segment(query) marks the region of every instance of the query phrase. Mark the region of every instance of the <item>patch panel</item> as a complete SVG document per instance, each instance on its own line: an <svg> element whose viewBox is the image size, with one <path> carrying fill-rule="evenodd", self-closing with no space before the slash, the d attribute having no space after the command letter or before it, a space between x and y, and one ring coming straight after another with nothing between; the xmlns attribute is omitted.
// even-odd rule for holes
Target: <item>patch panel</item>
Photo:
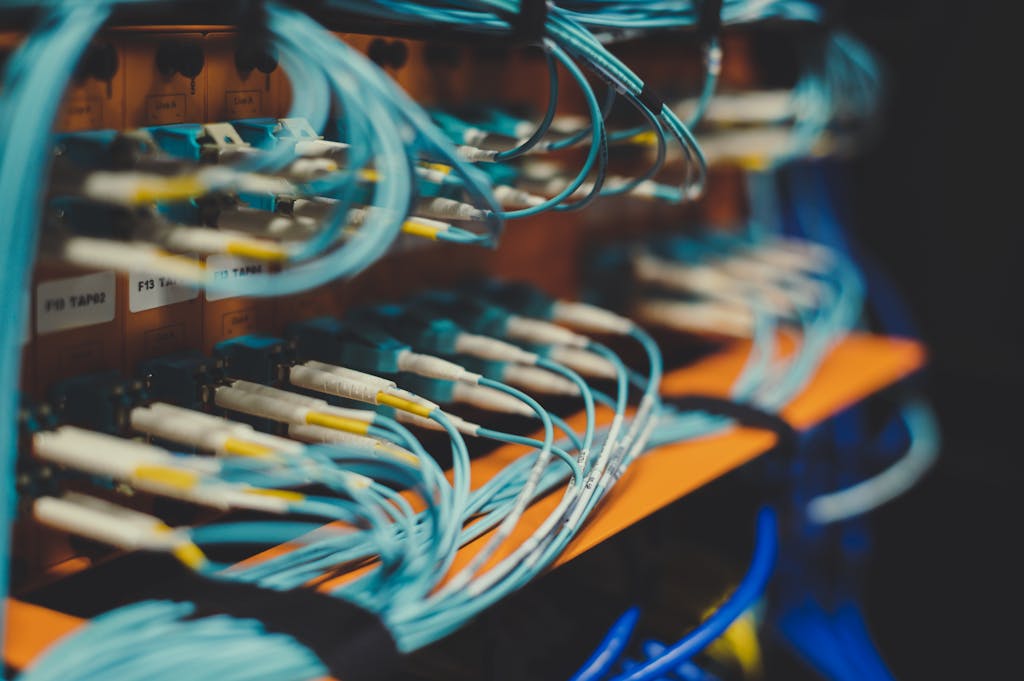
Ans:
<svg viewBox="0 0 1024 681"><path fill-rule="evenodd" d="M149 551L189 576L132 585L125 592L176 601L134 603L88 625L84 632L112 645L96 653L106 676L148 662L155 645L186 646L192 661L239 654L231 674L366 679L362 662L272 614L308 612L291 600L299 593L338 630L379 638L383 649L361 657L386 662L444 637L547 570L772 447L766 423L788 447L795 433L921 366L919 346L851 334L862 301L860 278L843 254L760 237L681 240L676 233L707 218L751 235L744 183L750 167L826 149L857 132L874 105L875 64L857 43L827 32L825 62L810 60L794 92L769 102L786 114L739 123L778 139L735 167L709 170L700 139L724 139L714 160L735 161L748 146L726 104L710 107L717 83L750 90L758 80L743 36L718 37L720 24L823 21L806 3L683 3L665 16L591 3L472 3L462 6L351 2L344 9L384 34L338 33L363 24L320 23L336 3L253 3L237 24L121 25L137 6L56 2L33 10L48 17L23 35L1 36L12 65L0 91L0 120L53 122L0 142L2 190L42 199L17 203L0 227L13 280L31 259L38 225L40 263L32 276L19 448L9 456L18 476L18 595L62 601L61 561L99 563L80 573L89 601L113 601L102 581ZM699 636L717 638L764 594L770 560L761 555L741 596L713 614ZM701 335L744 340L666 376L661 345L694 344ZM26 675L100 676L75 636ZM653 56L646 39L610 45L636 30L636 26L697 30ZM710 387L697 408L669 396ZM695 310L696 303L728 307L741 321ZM134 636L137 660L122 660L118 643ZM680 653L664 648L646 652L652 661ZM54 576L56 592L32 587ZM714 133L695 127L704 112ZM207 669L174 671L204 679ZM798 93L815 106L794 107ZM656 340L643 327L664 327Z"/></svg>

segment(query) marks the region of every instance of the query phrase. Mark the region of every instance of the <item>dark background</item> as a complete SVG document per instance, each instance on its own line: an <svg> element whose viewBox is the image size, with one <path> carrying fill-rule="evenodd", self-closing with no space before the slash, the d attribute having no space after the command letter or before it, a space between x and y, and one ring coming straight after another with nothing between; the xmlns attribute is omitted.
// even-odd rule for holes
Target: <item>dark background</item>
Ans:
<svg viewBox="0 0 1024 681"><path fill-rule="evenodd" d="M1020 127L1019 36L1015 36L1008 3L986 0L975 2L896 2L875 0L846 3L848 26L874 49L886 66L889 90L881 139L851 169L852 233L898 285L933 356L925 383L936 405L945 440L940 464L920 487L875 515L876 546L867 586L867 609L873 632L898 679L1013 678L1021 625L1014 619L1021 605L1019 542L1022 472L1019 432L1023 402L1018 391L1024 378L1024 320L1019 299L1024 232L1019 210L1021 174L1016 164L1024 148Z"/></svg>

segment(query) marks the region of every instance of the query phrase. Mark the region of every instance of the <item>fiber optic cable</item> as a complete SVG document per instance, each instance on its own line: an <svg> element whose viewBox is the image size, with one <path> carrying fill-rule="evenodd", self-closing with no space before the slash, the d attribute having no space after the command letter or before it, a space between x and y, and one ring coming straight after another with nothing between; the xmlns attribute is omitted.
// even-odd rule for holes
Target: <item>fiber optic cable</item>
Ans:
<svg viewBox="0 0 1024 681"><path fill-rule="evenodd" d="M0 196L11 208L0 215L0 269L5 290L18 291L27 290L36 244L36 227L41 217L42 185L50 163L51 129L66 84L70 81L74 67L92 36L106 19L108 8L105 3L55 7L47 13L47 21L29 36L7 61L0 98L0 122L6 130L17 130L18 134L5 136L0 142ZM8 554L15 501L13 485L16 446L17 398L13 390L0 390L0 419L3 441L0 445L0 485L4 486L0 503L0 603L6 599L9 574ZM16 386L20 379L21 337L29 317L21 299L13 296L7 303L3 328L0 334L0 385ZM0 613L0 635L2 639L4 616Z"/></svg>

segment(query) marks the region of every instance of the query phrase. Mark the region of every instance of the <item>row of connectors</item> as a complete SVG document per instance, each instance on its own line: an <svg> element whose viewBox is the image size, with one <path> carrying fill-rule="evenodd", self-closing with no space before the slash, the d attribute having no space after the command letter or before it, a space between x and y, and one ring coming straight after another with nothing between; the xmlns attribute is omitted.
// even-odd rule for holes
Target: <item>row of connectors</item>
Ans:
<svg viewBox="0 0 1024 681"><path fill-rule="evenodd" d="M74 490L93 484L112 492L141 492L223 510L242 509L271 513L302 513L304 494L263 488L230 477L248 470L237 458L253 460L285 476L316 469L318 457L352 454L416 469L422 464L422 448L406 448L382 424L399 422L431 430L453 429L470 437L492 437L484 427L447 411L455 403L525 417L537 417L536 407L517 401L515 384L526 393L580 397L584 379L570 380L544 367L547 357L599 381L617 375L616 365L590 349L592 341L582 333L627 334L635 328L629 320L590 305L556 300L527 285L479 280L459 291L431 291L404 303L362 307L339 319L323 317L292 325L283 338L245 336L220 343L210 358L191 353L145 361L136 380L112 372L79 376L53 385L47 403L23 411L25 465L20 487L37 520L52 527L124 548L170 551L192 567L205 565L205 557L190 543L188 530L169 530L153 516L65 488L64 481L75 480ZM333 468L331 482L357 490L372 483L357 472ZM325 454L316 447L344 447Z"/></svg>

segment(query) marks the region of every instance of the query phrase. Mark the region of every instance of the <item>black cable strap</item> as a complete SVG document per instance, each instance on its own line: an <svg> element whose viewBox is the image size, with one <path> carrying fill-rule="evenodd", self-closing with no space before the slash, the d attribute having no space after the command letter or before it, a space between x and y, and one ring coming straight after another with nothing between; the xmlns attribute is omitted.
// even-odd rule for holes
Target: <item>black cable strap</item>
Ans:
<svg viewBox="0 0 1024 681"><path fill-rule="evenodd" d="M722 18L723 0L700 0L698 4L698 16L696 26L696 34L701 43L706 43L718 36L721 30L722 24Z"/></svg>
<svg viewBox="0 0 1024 681"><path fill-rule="evenodd" d="M540 43L546 34L546 22L548 14L548 5L547 0L521 0L518 13L504 16L511 26L510 40L513 44L522 45L527 45Z"/></svg>
<svg viewBox="0 0 1024 681"><path fill-rule="evenodd" d="M192 618L220 614L259 620L267 631L289 635L308 648L319 657L334 678L344 681L383 681L394 677L400 658L396 644L389 631L376 615L347 601L304 589L281 591L266 589L246 583L212 580L189 574L175 581L173 599L195 603L196 610Z"/></svg>
<svg viewBox="0 0 1024 681"><path fill-rule="evenodd" d="M742 425L775 433L778 438L773 450L788 455L796 454L799 444L799 433L794 427L777 414L765 411L747 404L736 402L725 398L702 395L684 395L662 397L663 403L674 407L682 411L701 411L735 420Z"/></svg>

